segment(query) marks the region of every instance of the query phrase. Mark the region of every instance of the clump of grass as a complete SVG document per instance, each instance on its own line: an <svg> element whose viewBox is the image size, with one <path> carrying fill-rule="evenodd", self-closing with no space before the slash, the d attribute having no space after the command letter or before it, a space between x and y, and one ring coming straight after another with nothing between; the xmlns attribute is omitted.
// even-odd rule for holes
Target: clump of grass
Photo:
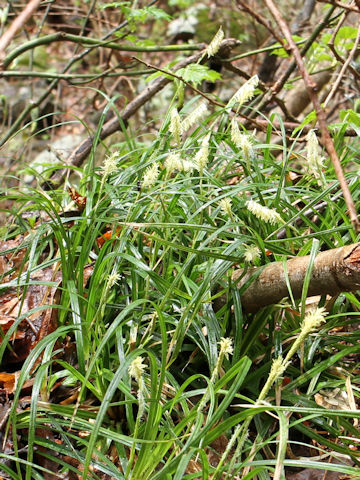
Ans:
<svg viewBox="0 0 360 480"><path fill-rule="evenodd" d="M57 306L58 328L35 346L22 366L6 433L11 435L15 452L12 465L2 467L11 478L43 478L42 459L49 459L62 473L71 470L83 478L98 478L105 475L120 479L239 478L284 478L284 467L301 465L286 454L300 443L317 450L354 456L351 447L356 430L351 421L355 414L346 410L325 410L315 404L314 393L346 384L332 367L342 368L347 357L358 352L359 333L353 332L344 338L331 334L331 327L348 326L359 303L354 294L341 295L325 324L299 335L305 305L297 304L299 314L285 304L269 307L253 315L243 315L240 292L230 278L235 263L246 271L250 264L263 265L271 261L309 253L316 238L319 248L330 248L352 241L342 200L330 200L338 188L332 168L322 169L323 188L305 174L296 185L289 180L293 151L300 149L296 142L287 145L285 137L281 157L275 156L271 143L272 123L262 143L229 118L228 107L210 115L201 105L187 114L171 110L154 141L143 146L133 138L130 145L113 149L100 168L88 167L78 188L87 199L85 209L66 216L61 212L72 207L67 191L8 191L17 211L8 238L22 233L29 253L20 276L4 284L2 288L19 288L24 294L34 272L48 265L62 271L61 300ZM19 412L17 406L25 380L33 378L31 406ZM306 209L325 199L329 207L315 220L302 214ZM308 460L308 465L354 474L355 468ZM30 224L22 215L27 211L43 212L43 220ZM0 352L11 346L11 330L2 340ZM356 175L350 171L348 175L357 202ZM219 310L214 309L214 299L221 295L225 301ZM283 240L276 235L285 226L288 235ZM19 453L24 445L28 446L25 460ZM69 343L74 347L74 355L66 354ZM297 217L303 219L303 226L295 226ZM357 395L356 378L349 371ZM233 101L240 102L243 89ZM297 208L301 199L305 208Z"/></svg>

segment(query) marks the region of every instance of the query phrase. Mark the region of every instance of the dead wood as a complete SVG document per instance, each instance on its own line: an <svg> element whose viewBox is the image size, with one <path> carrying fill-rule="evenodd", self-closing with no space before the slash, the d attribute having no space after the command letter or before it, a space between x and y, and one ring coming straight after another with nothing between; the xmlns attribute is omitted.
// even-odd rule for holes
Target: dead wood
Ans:
<svg viewBox="0 0 360 480"><path fill-rule="evenodd" d="M307 89L302 81L299 85L289 92L289 95L286 96L285 103L286 108L293 117L297 117L310 103L311 99ZM312 80L316 83L317 87L317 91L320 91L329 81L331 79L332 73L331 71L324 71L312 75Z"/></svg>
<svg viewBox="0 0 360 480"><path fill-rule="evenodd" d="M360 243L357 243L319 253L315 260L308 291L308 296L329 294L333 296L341 292L346 292L360 290ZM262 269L262 271L241 296L243 309L247 312L256 312L262 307L276 303L289 296L283 262L275 262L263 267L255 267L251 269L243 276L243 270L234 271L233 279L240 288L245 284ZM291 291L295 300L301 298L305 275L310 261L310 256L304 256L288 260L286 264Z"/></svg>

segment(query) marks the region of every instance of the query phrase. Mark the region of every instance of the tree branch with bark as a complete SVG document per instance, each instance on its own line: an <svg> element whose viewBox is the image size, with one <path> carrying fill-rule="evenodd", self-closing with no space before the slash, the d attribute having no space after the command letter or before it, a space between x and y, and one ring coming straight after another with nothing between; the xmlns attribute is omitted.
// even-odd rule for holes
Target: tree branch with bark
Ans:
<svg viewBox="0 0 360 480"><path fill-rule="evenodd" d="M305 277L310 261L310 255L291 259L286 262L286 266L280 261L269 264L264 267L254 267L244 274L244 270L236 270L232 278L239 288L243 286L253 278L255 279L241 296L242 306L246 312L256 312L261 308L276 303L289 296L288 283L295 301L301 298ZM358 243L318 253L315 259L307 295L311 296L320 295L335 295L340 293L360 290L360 243Z"/></svg>

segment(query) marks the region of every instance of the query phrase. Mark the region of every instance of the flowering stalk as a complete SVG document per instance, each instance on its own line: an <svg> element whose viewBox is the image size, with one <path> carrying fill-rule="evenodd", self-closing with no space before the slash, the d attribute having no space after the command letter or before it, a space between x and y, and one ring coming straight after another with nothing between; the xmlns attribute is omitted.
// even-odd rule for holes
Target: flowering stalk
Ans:
<svg viewBox="0 0 360 480"><path fill-rule="evenodd" d="M170 125L169 129L172 134L173 134L175 141L178 145L180 145L181 135L181 120L177 109L175 107L171 110L170 115Z"/></svg>
<svg viewBox="0 0 360 480"><path fill-rule="evenodd" d="M313 310L306 314L303 320L300 328L300 332L295 341L288 352L285 358L284 363L289 362L290 359L302 344L308 335L317 329L325 320L326 313L324 307L320 307Z"/></svg>
<svg viewBox="0 0 360 480"><path fill-rule="evenodd" d="M137 356L131 363L128 370L130 376L134 378L138 385L138 393L137 395L139 403L138 410L138 418L141 418L143 416L145 409L145 384L143 376L144 376L144 371L147 366L143 363L143 359L141 356Z"/></svg>
<svg viewBox="0 0 360 480"><path fill-rule="evenodd" d="M179 154L175 153L176 154L172 153L173 154L168 155L164 163L164 166L167 171L168 175L171 175L174 171L178 171L191 172L196 168L196 166L192 161L186 160L181 158Z"/></svg>
<svg viewBox="0 0 360 480"><path fill-rule="evenodd" d="M102 192L106 181L109 176L113 173L117 171L117 165L119 157L119 152L114 152L114 153L106 157L102 166L101 165L102 176L99 191L98 200L96 205L94 209L95 211L100 201L101 195Z"/></svg>
<svg viewBox="0 0 360 480"><path fill-rule="evenodd" d="M235 144L236 146L240 148L247 162L254 156L253 144L252 143L252 138L250 135L240 132L238 124L235 117L231 120L231 139Z"/></svg>
<svg viewBox="0 0 360 480"><path fill-rule="evenodd" d="M244 255L244 260L249 263L252 263L260 257L260 250L257 246L253 245L247 246L249 245L244 245L245 250Z"/></svg>
<svg viewBox="0 0 360 480"><path fill-rule="evenodd" d="M309 173L314 175L314 177L318 179L322 177L322 170L324 167L324 157L320 153L320 148L317 137L314 130L310 130L307 136L307 144L306 148L307 152L307 166Z"/></svg>
<svg viewBox="0 0 360 480"><path fill-rule="evenodd" d="M159 168L157 164L158 163L153 163L152 165L147 168L144 174L143 182L142 183L142 187L144 188L153 186L157 179L158 179L159 173Z"/></svg>
<svg viewBox="0 0 360 480"><path fill-rule="evenodd" d="M108 294L111 289L114 285L117 285L121 277L119 273L113 272L109 274L106 280L105 286L103 290L102 291L101 296L99 302L99 306L90 324L90 328L95 324L99 316L100 316L101 319L104 315L106 306L106 301L108 297Z"/></svg>
<svg viewBox="0 0 360 480"><path fill-rule="evenodd" d="M222 199L221 199L219 203L220 208L223 214L232 218L232 202L230 198L226 197Z"/></svg>
<svg viewBox="0 0 360 480"><path fill-rule="evenodd" d="M211 384L215 382L218 375L223 362L224 358L228 359L229 355L233 355L233 350L232 339L230 338L226 338L222 337L219 343L220 346L220 350L218 358L210 380Z"/></svg>
<svg viewBox="0 0 360 480"><path fill-rule="evenodd" d="M209 133L203 138L200 149L199 149L194 158L194 163L197 167L199 171L200 174L202 174L205 167L207 163L209 154L209 142L211 133Z"/></svg>
<svg viewBox="0 0 360 480"><path fill-rule="evenodd" d="M144 371L146 367L141 356L137 356L131 363L128 369L129 375L134 378L138 385L138 392L137 396L138 400L138 411L134 431L133 438L137 438L138 434L139 427L140 421L144 413L145 409L145 395L146 389L144 379ZM131 448L127 469L125 477L129 479L129 475L135 456L135 441Z"/></svg>
<svg viewBox="0 0 360 480"><path fill-rule="evenodd" d="M119 152L115 152L111 155L105 158L103 166L101 168L103 172L103 177L107 177L111 174L115 172L117 169L117 164L119 157Z"/></svg>
<svg viewBox="0 0 360 480"><path fill-rule="evenodd" d="M190 113L188 115L183 121L181 125L181 129L182 133L186 132L188 130L200 120L205 117L208 112L207 107L205 103L202 103Z"/></svg>
<svg viewBox="0 0 360 480"><path fill-rule="evenodd" d="M239 108L245 103L249 100L253 98L255 93L256 88L259 82L259 79L257 75L255 75L248 80L245 84L241 86L235 94L231 97L226 106L225 109L231 109L237 103Z"/></svg>
<svg viewBox="0 0 360 480"><path fill-rule="evenodd" d="M271 224L272 226L278 222L283 222L281 216L273 209L264 206L252 200L246 202L246 205L249 211L258 218L263 221Z"/></svg>
<svg viewBox="0 0 360 480"><path fill-rule="evenodd" d="M212 56L216 55L216 54L219 50L221 43L224 38L224 33L222 29L222 27L221 26L206 49L205 54L206 55L207 54L209 59Z"/></svg>
<svg viewBox="0 0 360 480"><path fill-rule="evenodd" d="M223 363L224 358L228 358L228 356L233 354L233 347L231 338L226 338L222 337L219 343L220 349L216 364L212 373L210 380L210 384L214 384L219 374L220 369ZM199 404L198 408L198 412L202 411L208 400L209 396L209 386L205 392Z"/></svg>
<svg viewBox="0 0 360 480"><path fill-rule="evenodd" d="M290 362L291 358L298 349L308 335L317 329L325 320L325 309L322 307L309 312L305 317L301 325L300 333L284 359L281 356L273 361L268 378L259 395L256 404L264 401L271 387L283 374ZM240 436L237 446L230 462L227 474L231 474L234 465L241 452L248 433L248 429L252 419L253 415L250 415L243 423L237 425L232 436L229 441L228 446L222 456L215 472L213 476L213 480L217 480L220 469L234 444L236 439Z"/></svg>
<svg viewBox="0 0 360 480"><path fill-rule="evenodd" d="M283 373L287 367L289 363L287 360L286 363L280 355L278 358L273 361L270 372L268 378L259 395L256 403L262 402L265 398L270 389L277 379L280 378Z"/></svg>

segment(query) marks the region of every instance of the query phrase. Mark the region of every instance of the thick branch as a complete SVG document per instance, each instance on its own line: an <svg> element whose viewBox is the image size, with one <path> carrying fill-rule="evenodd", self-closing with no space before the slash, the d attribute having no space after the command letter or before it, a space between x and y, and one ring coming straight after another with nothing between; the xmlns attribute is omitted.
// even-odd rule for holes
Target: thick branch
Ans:
<svg viewBox="0 0 360 480"><path fill-rule="evenodd" d="M315 260L308 291L308 296L329 294L334 295L343 292L360 290L360 243L329 250L318 254ZM266 266L260 274L250 285L241 296L242 306L246 312L256 312L261 308L278 302L289 295L284 269L282 262L275 262ZM310 260L310 255L291 259L287 263L287 271L292 293L295 300L301 298L302 290L305 276ZM233 275L233 281L239 280L239 288L258 272L260 267L249 270L242 279L242 270L235 271Z"/></svg>

